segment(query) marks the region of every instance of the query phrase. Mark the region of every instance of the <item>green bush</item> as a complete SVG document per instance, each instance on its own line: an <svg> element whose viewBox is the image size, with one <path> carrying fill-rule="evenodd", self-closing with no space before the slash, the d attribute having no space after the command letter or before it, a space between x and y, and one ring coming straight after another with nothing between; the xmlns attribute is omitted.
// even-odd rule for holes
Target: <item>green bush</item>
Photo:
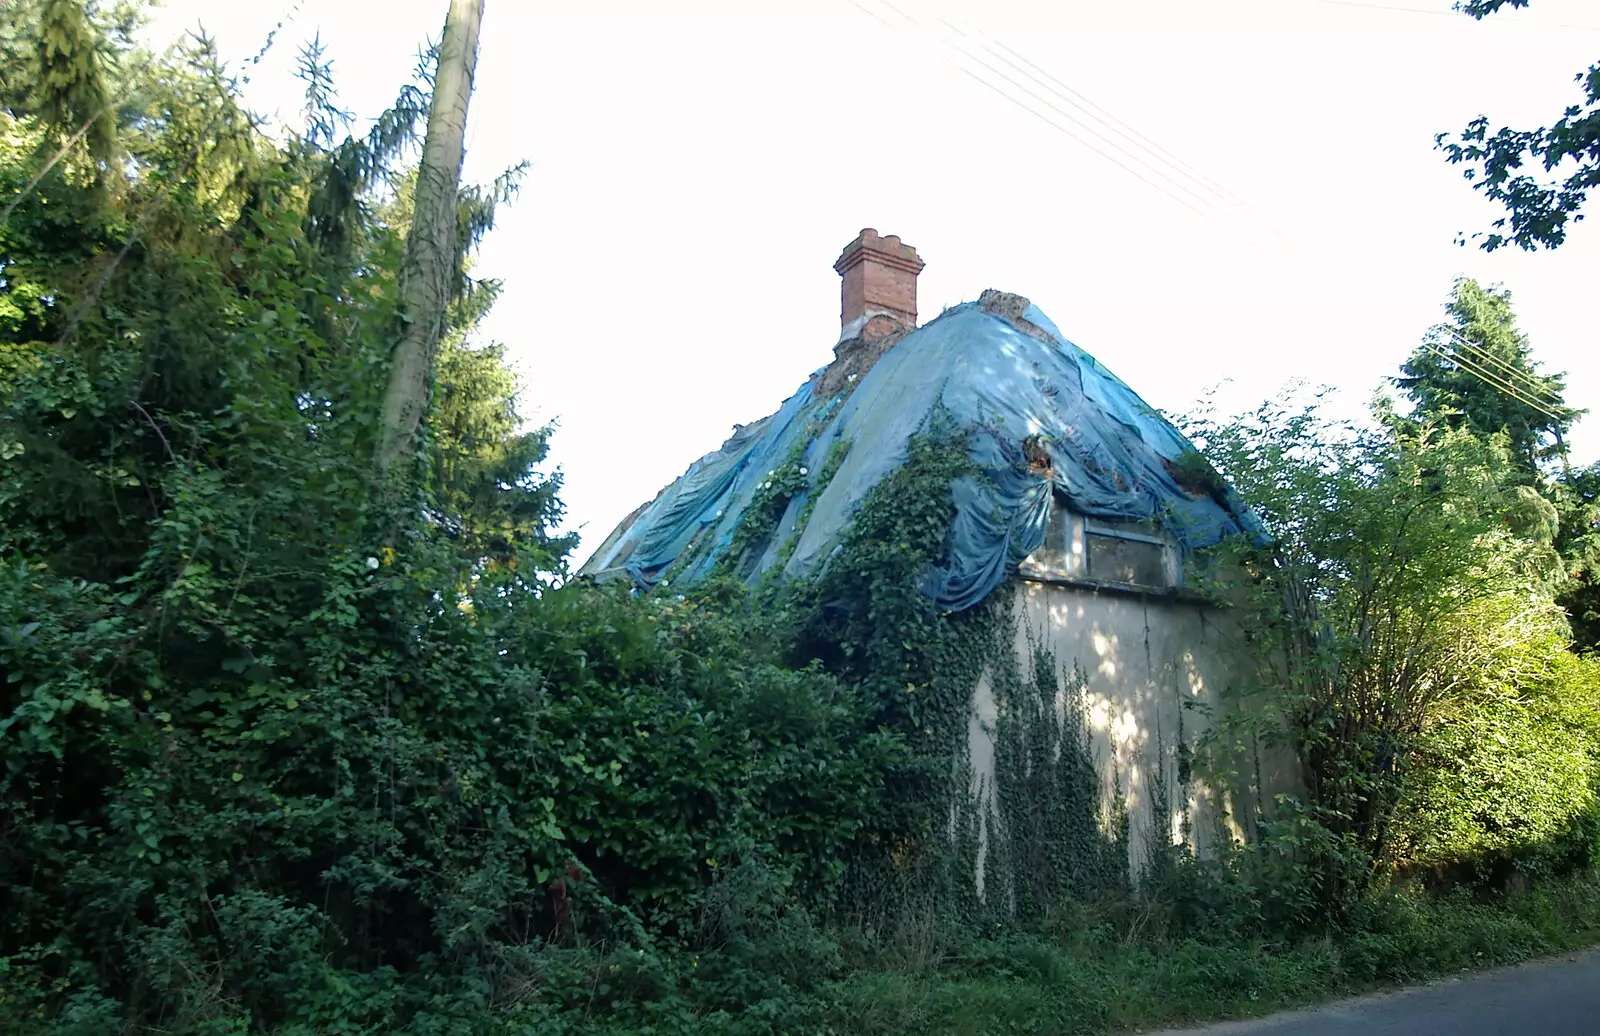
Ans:
<svg viewBox="0 0 1600 1036"><path fill-rule="evenodd" d="M1502 434L1485 440L1445 424L1406 424L1380 408L1378 428L1330 422L1317 407L1279 399L1240 419L1191 421L1190 428L1263 521L1268 537L1224 544L1210 569L1219 597L1239 609L1255 655L1254 673L1232 692L1249 700L1206 734L1202 760L1213 778L1253 780L1249 746L1272 743L1292 750L1304 787L1252 818L1256 875L1274 915L1293 924L1341 921L1397 869L1545 872L1585 863L1600 755L1592 735L1592 695L1573 655L1567 619L1553 598L1560 581L1547 522L1527 520L1527 510L1552 519L1553 509L1523 484Z"/></svg>
<svg viewBox="0 0 1600 1036"><path fill-rule="evenodd" d="M507 630L506 658L542 677L538 746L544 757L534 768L571 852L609 897L638 910L653 927L680 931L720 872L748 859L781 859L813 898L842 871L844 851L875 812L884 774L899 756L898 740L866 723L866 704L844 684L814 668L793 671L752 656L742 615L722 612L714 601L635 597L575 586L546 594Z"/></svg>
<svg viewBox="0 0 1600 1036"><path fill-rule="evenodd" d="M557 585L570 539L553 535L559 480L539 474L547 431L519 432L513 378L499 349L471 337L495 290L462 274L418 470L385 480L371 464L378 385L395 336L400 237L409 197L396 143L421 109L412 89L367 140L336 141L334 115L282 148L257 132L206 49L164 61L107 48L132 98L116 129L132 177L105 190L107 170L9 94L0 121L0 183L8 216L0 236L0 838L0 1029L475 1033L526 1017L528 1032L583 1014L616 963L618 1002L661 1003L658 991L691 982L663 962L700 943L741 964L704 987L703 999L731 1004L763 982L774 997L833 958L796 903L826 897L900 750L853 688L813 668L784 668L766 658L744 611ZM781 875L766 919L710 932L700 923L728 872L759 864ZM462 196L472 225L487 224L483 195Z"/></svg>
<svg viewBox="0 0 1600 1036"><path fill-rule="evenodd" d="M1600 659L1575 657L1556 644L1535 676L1510 684L1482 687L1476 695L1423 733L1398 816L1396 855L1407 867L1422 868L1451 879L1464 878L1502 884L1515 876L1542 877L1592 865L1600 856Z"/></svg>

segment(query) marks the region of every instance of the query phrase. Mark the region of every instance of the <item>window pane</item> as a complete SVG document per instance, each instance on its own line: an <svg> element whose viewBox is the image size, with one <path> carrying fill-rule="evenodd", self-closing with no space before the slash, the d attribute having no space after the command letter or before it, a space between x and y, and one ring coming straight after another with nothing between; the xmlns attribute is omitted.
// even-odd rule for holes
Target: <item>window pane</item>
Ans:
<svg viewBox="0 0 1600 1036"><path fill-rule="evenodd" d="M1117 582L1159 587L1168 585L1163 548L1158 544L1090 534L1086 537L1088 550L1088 565L1090 578Z"/></svg>
<svg viewBox="0 0 1600 1036"><path fill-rule="evenodd" d="M1064 565L1071 550L1071 525L1070 516L1066 509L1052 504L1044 547L1044 552L1051 557L1052 564Z"/></svg>
<svg viewBox="0 0 1600 1036"><path fill-rule="evenodd" d="M1078 540L1080 522L1068 509L1057 504L1052 504L1043 543L1023 564L1024 568L1061 575L1079 576L1083 574L1081 547Z"/></svg>

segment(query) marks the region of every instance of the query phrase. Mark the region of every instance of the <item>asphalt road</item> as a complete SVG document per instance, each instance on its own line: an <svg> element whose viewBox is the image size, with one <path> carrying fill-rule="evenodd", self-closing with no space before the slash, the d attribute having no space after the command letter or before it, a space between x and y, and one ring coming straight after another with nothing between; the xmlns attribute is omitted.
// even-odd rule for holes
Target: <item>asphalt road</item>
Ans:
<svg viewBox="0 0 1600 1036"><path fill-rule="evenodd" d="M1195 1029L1171 1030L1153 1036L1385 1036L1600 1036L1600 951L1591 951L1395 992L1332 1003L1318 1008Z"/></svg>

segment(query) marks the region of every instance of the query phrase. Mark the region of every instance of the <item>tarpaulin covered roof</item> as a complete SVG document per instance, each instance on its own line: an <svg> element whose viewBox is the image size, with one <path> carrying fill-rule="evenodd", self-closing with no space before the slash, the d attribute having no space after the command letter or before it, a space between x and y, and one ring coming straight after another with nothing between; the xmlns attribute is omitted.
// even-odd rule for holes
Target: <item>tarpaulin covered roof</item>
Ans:
<svg viewBox="0 0 1600 1036"><path fill-rule="evenodd" d="M752 580L779 564L786 579L814 569L833 552L858 505L879 482L905 460L910 438L941 414L964 430L980 475L959 477L951 487L955 511L945 563L928 573L923 588L943 610L960 611L980 602L1043 543L1052 496L1090 518L1160 522L1184 549L1202 548L1258 526L1236 494L1217 480L1193 475L1206 470L1185 437L1117 377L1061 334L1045 315L1021 297L986 291L982 301L954 307L893 345L860 379L820 397L816 389L833 381L819 371L773 415L743 428L622 523L581 569L580 575L626 574L641 588L653 587L679 560L671 578L680 586L702 578L729 548L747 506L770 497L774 474L805 472L803 487L791 497L750 573ZM849 443L843 459L823 485L824 465L839 443Z"/></svg>

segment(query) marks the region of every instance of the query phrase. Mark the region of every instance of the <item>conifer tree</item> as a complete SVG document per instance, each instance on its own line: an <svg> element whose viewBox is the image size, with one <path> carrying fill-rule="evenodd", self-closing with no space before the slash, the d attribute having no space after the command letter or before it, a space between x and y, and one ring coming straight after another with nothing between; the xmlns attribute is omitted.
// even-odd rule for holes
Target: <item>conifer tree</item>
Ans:
<svg viewBox="0 0 1600 1036"><path fill-rule="evenodd" d="M1564 375L1540 372L1526 336L1517 328L1509 291L1464 278L1457 280L1446 308L1448 320L1432 328L1395 379L1415 404L1411 419L1469 431L1481 439L1504 433L1512 456L1514 477L1536 519L1524 525L1541 528L1537 538L1549 540L1561 561L1560 603L1567 610L1579 648L1600 647L1600 467L1572 469L1565 440L1574 420L1584 412L1566 405Z"/></svg>
<svg viewBox="0 0 1600 1036"><path fill-rule="evenodd" d="M1403 367L1397 382L1415 402L1415 418L1467 430L1483 439L1504 431L1520 473L1527 484L1539 482L1546 471L1565 456L1565 438L1579 412L1566 406L1564 375L1540 373L1525 335L1517 328L1509 291L1496 287L1485 288L1469 278L1457 279L1446 307L1448 320L1434 327Z"/></svg>
<svg viewBox="0 0 1600 1036"><path fill-rule="evenodd" d="M111 156L115 139L110 95L107 87L101 41L80 0L44 0L40 7L35 45L37 70L31 107L61 134L74 140L81 136L93 157L107 161Z"/></svg>

